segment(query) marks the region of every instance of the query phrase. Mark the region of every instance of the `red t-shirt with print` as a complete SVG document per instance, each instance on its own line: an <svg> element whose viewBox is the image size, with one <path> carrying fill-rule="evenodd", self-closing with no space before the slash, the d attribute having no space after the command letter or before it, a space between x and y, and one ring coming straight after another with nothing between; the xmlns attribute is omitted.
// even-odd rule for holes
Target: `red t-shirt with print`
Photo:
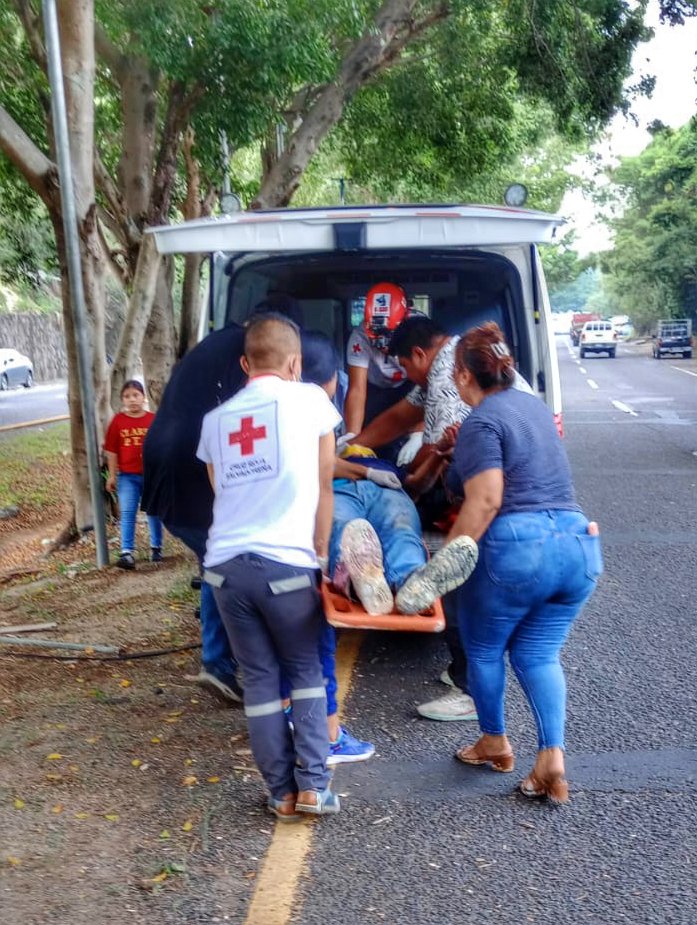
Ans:
<svg viewBox="0 0 697 925"><path fill-rule="evenodd" d="M134 417L121 412L116 414L109 425L104 442L104 450L117 454L117 466L119 472L131 474L143 474L143 444L147 431L155 417L154 413L149 411L138 417Z"/></svg>

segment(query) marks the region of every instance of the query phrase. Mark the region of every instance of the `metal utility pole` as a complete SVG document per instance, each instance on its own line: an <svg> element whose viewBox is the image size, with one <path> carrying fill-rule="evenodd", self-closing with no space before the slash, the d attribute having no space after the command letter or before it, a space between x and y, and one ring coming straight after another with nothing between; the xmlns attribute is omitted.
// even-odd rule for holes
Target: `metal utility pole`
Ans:
<svg viewBox="0 0 697 925"><path fill-rule="evenodd" d="M55 0L43 0L43 16L48 65L48 73L51 90L51 104L60 186L61 205L66 246L67 268L78 360L78 373L85 438L98 567L109 565L109 559L100 469L97 448L97 431L95 417L96 404L92 378L92 361L87 329L87 321L81 265L77 217L72 174L57 13Z"/></svg>

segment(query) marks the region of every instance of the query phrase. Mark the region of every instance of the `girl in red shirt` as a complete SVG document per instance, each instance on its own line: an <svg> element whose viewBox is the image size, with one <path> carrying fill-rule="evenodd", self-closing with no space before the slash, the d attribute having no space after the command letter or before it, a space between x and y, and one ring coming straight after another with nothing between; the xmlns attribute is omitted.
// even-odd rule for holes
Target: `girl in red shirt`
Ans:
<svg viewBox="0 0 697 925"><path fill-rule="evenodd" d="M121 553L116 565L120 568L131 570L135 568L134 550L136 517L143 489L143 445L147 431L154 418L154 413L144 410L145 395L143 386L140 381L131 379L124 383L121 392L123 410L115 415L108 427L104 442L104 449L107 460L109 473L106 483L107 491L117 490L120 511ZM148 515L151 550L151 560L157 562L162 560L162 524L159 518Z"/></svg>

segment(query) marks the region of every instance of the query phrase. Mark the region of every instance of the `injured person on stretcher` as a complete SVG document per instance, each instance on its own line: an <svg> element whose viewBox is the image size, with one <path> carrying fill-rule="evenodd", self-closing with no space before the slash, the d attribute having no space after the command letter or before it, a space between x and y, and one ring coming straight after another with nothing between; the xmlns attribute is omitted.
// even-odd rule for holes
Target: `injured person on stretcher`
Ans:
<svg viewBox="0 0 697 925"><path fill-rule="evenodd" d="M420 520L415 504L403 488L398 469L367 448L347 445L336 459L333 486L334 508L328 560L324 568L335 589L348 598L357 598L368 614L418 614L431 608L437 599L465 582L475 567L478 553L477 544L469 537L461 536L428 559L422 538ZM327 366L327 356L336 356L331 343L317 332L312 332L315 343L309 351L304 343L302 379L321 386L331 399L335 400L338 363Z"/></svg>

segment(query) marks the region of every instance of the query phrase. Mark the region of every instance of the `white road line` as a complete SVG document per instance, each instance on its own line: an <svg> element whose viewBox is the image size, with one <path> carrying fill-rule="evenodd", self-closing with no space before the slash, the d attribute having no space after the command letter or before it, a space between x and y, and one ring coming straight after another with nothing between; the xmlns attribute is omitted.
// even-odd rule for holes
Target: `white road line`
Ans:
<svg viewBox="0 0 697 925"><path fill-rule="evenodd" d="M622 402L618 400L612 400L611 403L614 407L623 412L629 414L633 416L638 416L638 413L629 406Z"/></svg>
<svg viewBox="0 0 697 925"><path fill-rule="evenodd" d="M579 371L583 374L585 375L587 372L587 371L584 367L580 366L579 367Z"/></svg>
<svg viewBox="0 0 697 925"><path fill-rule="evenodd" d="M679 367L671 366L670 368L676 369L676 370L687 374L693 376L697 377L697 372L696 372Z"/></svg>
<svg viewBox="0 0 697 925"><path fill-rule="evenodd" d="M588 378L587 381L589 385L592 389L598 389L599 387L597 383L592 379Z"/></svg>

